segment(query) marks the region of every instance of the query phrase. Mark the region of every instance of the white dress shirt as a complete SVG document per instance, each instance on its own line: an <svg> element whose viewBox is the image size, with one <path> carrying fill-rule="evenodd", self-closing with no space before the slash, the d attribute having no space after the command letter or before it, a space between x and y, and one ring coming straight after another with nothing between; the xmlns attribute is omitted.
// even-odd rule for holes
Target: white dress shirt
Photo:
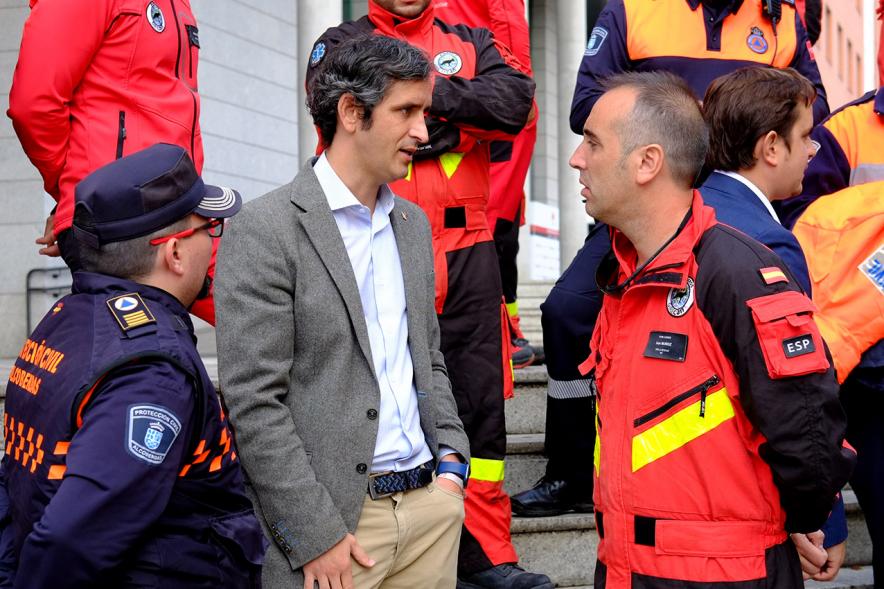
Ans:
<svg viewBox="0 0 884 589"><path fill-rule="evenodd" d="M770 201L753 182L738 173L728 171L716 170L716 172L727 176L740 182L752 191L761 201L765 206L768 211L777 223L781 223Z"/></svg>
<svg viewBox="0 0 884 589"><path fill-rule="evenodd" d="M394 196L387 185L381 187L374 213L360 203L335 172L323 153L314 165L314 171L325 194L346 248L356 279L368 332L374 369L380 390L379 426L371 472L400 471L409 470L433 458L421 428L411 353L409 345L404 284L397 244L390 220L390 214L394 206Z"/></svg>

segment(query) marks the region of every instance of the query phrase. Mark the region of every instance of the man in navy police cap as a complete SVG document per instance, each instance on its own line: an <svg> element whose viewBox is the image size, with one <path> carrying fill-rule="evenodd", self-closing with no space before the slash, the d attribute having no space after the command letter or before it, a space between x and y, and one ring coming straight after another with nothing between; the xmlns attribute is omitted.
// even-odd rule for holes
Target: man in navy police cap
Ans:
<svg viewBox="0 0 884 589"><path fill-rule="evenodd" d="M58 301L26 341L9 376L4 418L6 450L2 463L2 480L9 497L3 546L18 570L4 581L14 587L258 587L266 543L243 487L243 479L226 413L196 351L193 327L187 310L204 286L214 238L221 235L224 219L238 212L242 198L233 190L204 185L185 149L173 145L158 144L97 169L77 186L73 228L82 258L82 270L74 274L72 293Z"/></svg>

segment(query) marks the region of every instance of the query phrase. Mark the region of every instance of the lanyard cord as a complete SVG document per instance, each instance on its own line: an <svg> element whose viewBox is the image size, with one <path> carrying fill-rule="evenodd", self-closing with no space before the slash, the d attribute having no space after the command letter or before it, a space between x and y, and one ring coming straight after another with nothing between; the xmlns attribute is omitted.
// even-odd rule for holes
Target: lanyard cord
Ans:
<svg viewBox="0 0 884 589"><path fill-rule="evenodd" d="M645 269L650 264L670 245L686 226L692 215L692 209L689 209L674 234L661 245L659 249L642 264L627 278L622 283L613 285L599 285L600 290L605 294L610 295L616 294L625 290ZM613 256L613 244L612 249L608 256Z"/></svg>

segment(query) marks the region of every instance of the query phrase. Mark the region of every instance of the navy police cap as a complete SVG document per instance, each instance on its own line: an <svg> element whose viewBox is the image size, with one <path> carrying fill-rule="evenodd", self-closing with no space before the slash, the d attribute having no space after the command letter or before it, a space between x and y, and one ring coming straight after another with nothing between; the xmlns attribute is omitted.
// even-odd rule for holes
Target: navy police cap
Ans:
<svg viewBox="0 0 884 589"><path fill-rule="evenodd" d="M80 241L97 248L104 244L132 239L150 234L183 219L193 213L209 218L224 218L232 216L240 209L243 200L235 190L204 184L186 150L171 144L159 143L103 166L84 178L76 187L75 194L74 236Z"/></svg>

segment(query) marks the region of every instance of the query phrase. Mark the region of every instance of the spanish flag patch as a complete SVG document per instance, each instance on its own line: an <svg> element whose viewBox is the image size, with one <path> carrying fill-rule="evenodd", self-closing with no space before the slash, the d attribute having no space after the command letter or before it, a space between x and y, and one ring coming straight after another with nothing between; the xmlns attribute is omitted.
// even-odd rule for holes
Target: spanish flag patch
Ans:
<svg viewBox="0 0 884 589"><path fill-rule="evenodd" d="M156 323L156 320L138 293L131 293L108 299L107 304L109 309L124 332L149 324Z"/></svg>
<svg viewBox="0 0 884 589"><path fill-rule="evenodd" d="M769 285L781 282L788 283L789 280L781 269L777 267L767 267L759 270L759 272L765 284Z"/></svg>

